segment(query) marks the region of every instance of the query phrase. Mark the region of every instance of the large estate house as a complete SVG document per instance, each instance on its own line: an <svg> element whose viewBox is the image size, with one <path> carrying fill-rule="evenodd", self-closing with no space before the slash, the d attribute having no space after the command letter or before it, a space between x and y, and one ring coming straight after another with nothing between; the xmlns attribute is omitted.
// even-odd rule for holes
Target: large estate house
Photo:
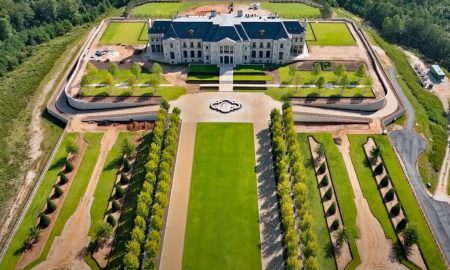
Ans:
<svg viewBox="0 0 450 270"><path fill-rule="evenodd" d="M289 62L303 53L305 44L306 21L302 22L295 20L284 20L275 15L266 17L262 17L258 15L246 14L239 10L237 14L224 14L220 15L213 11L209 14L204 16L177 16L171 19L148 21L149 46L147 50L149 59L173 64L184 63L194 63L215 64L219 66L229 65L259 63L269 63L280 64Z"/></svg>

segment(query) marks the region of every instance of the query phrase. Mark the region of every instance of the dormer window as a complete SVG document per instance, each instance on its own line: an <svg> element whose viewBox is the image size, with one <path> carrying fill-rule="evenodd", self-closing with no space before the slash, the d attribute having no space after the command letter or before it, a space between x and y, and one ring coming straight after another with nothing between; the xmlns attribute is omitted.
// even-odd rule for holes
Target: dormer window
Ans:
<svg viewBox="0 0 450 270"><path fill-rule="evenodd" d="M192 29L190 29L188 30L189 36L193 36L194 34L194 30Z"/></svg>
<svg viewBox="0 0 450 270"><path fill-rule="evenodd" d="M265 30L259 30L259 34L261 38L262 37L265 35Z"/></svg>

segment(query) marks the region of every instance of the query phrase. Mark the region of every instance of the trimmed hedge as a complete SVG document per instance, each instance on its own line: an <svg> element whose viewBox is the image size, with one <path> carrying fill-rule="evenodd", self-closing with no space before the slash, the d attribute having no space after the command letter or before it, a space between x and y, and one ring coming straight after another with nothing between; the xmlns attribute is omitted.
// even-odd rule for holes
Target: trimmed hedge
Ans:
<svg viewBox="0 0 450 270"><path fill-rule="evenodd" d="M395 195L395 190L396 189L392 188L385 194L384 198L386 202L389 202L393 200Z"/></svg>
<svg viewBox="0 0 450 270"><path fill-rule="evenodd" d="M339 228L340 224L340 223L339 219L335 219L332 223L330 227L330 230L333 231L337 230Z"/></svg>
<svg viewBox="0 0 450 270"><path fill-rule="evenodd" d="M41 229L44 229L48 227L50 223L50 218L45 214L41 213L40 215L39 226Z"/></svg>
<svg viewBox="0 0 450 270"><path fill-rule="evenodd" d="M56 185L54 185L54 191L53 196L56 198L58 198L62 196L63 192L63 191L60 186Z"/></svg>
<svg viewBox="0 0 450 270"><path fill-rule="evenodd" d="M60 179L59 185L63 185L67 183L68 181L68 179L66 175L62 172L59 173Z"/></svg>
<svg viewBox="0 0 450 270"><path fill-rule="evenodd" d="M74 167L72 163L67 159L65 163L65 167L64 171L65 173L69 173L73 171Z"/></svg>
<svg viewBox="0 0 450 270"><path fill-rule="evenodd" d="M115 227L117 223L116 219L111 215L108 215L107 217L107 221L106 219L107 223L108 223L113 227Z"/></svg>
<svg viewBox="0 0 450 270"><path fill-rule="evenodd" d="M327 201L331 199L333 194L333 191L331 187L325 192L325 193L323 197L325 202L326 201Z"/></svg>
<svg viewBox="0 0 450 270"><path fill-rule="evenodd" d="M391 216L395 217L399 215L401 209L401 205L399 202L391 208L390 212Z"/></svg>
<svg viewBox="0 0 450 270"><path fill-rule="evenodd" d="M319 175L324 174L326 170L326 165L324 161L320 166L317 172Z"/></svg>
<svg viewBox="0 0 450 270"><path fill-rule="evenodd" d="M125 158L123 160L123 171L125 172L129 172L131 169L131 164L129 160Z"/></svg>
<svg viewBox="0 0 450 270"><path fill-rule="evenodd" d="M332 215L334 215L336 212L336 204L334 201L330 206L327 211L327 214Z"/></svg>
<svg viewBox="0 0 450 270"><path fill-rule="evenodd" d="M118 198L123 198L125 194L125 193L124 189L119 185L116 185L115 189L116 193L115 191L115 197Z"/></svg>
<svg viewBox="0 0 450 270"><path fill-rule="evenodd" d="M389 184L389 180L390 180L388 175L385 175L380 182L379 185L380 188L384 188L388 186Z"/></svg>
<svg viewBox="0 0 450 270"><path fill-rule="evenodd" d="M325 175L320 182L321 187L325 187L328 186L329 182L328 177L329 176Z"/></svg>
<svg viewBox="0 0 450 270"><path fill-rule="evenodd" d="M47 213L52 213L56 210L57 206L56 205L51 199L47 199L47 203L46 210Z"/></svg>
<svg viewBox="0 0 450 270"><path fill-rule="evenodd" d="M111 206L111 211L114 213L121 209L121 205L120 204L117 200L113 200Z"/></svg>
<svg viewBox="0 0 450 270"><path fill-rule="evenodd" d="M129 183L130 181L130 179L125 173L121 173L120 182L121 185L125 185Z"/></svg>
<svg viewBox="0 0 450 270"><path fill-rule="evenodd" d="M374 170L375 175L381 175L384 171L384 167L382 162L376 166Z"/></svg>

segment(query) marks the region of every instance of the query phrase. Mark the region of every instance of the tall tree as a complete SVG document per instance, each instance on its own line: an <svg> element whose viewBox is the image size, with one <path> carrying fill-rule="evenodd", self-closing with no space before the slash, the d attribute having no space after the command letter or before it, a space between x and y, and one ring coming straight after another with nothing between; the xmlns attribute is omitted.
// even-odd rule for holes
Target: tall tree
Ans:
<svg viewBox="0 0 450 270"><path fill-rule="evenodd" d="M109 87L110 93L112 90L112 88L115 84L115 80L112 74L108 72L105 77L105 81L106 83Z"/></svg>
<svg viewBox="0 0 450 270"><path fill-rule="evenodd" d="M131 73L137 78L135 79L139 79L139 77L141 73L142 70L140 65L136 63L133 63L131 66Z"/></svg>
<svg viewBox="0 0 450 270"><path fill-rule="evenodd" d="M113 62L110 62L108 65L108 72L115 78L117 78L117 75L119 68L117 64Z"/></svg>
<svg viewBox="0 0 450 270"><path fill-rule="evenodd" d="M341 64L337 66L334 72L334 73L337 77L337 80L338 82L341 78L346 72L345 66Z"/></svg>
<svg viewBox="0 0 450 270"><path fill-rule="evenodd" d="M321 74L322 70L321 65L318 63L314 63L313 66L312 74L314 75L315 79L316 81L318 77Z"/></svg>

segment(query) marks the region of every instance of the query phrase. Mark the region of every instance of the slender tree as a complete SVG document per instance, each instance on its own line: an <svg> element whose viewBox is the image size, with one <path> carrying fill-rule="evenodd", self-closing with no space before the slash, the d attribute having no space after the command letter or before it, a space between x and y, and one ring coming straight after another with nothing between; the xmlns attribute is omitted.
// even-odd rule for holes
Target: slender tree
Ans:
<svg viewBox="0 0 450 270"><path fill-rule="evenodd" d="M312 74L314 75L315 79L316 81L317 79L321 73L322 71L321 65L318 63L314 63L313 66Z"/></svg>
<svg viewBox="0 0 450 270"><path fill-rule="evenodd" d="M342 65L338 65L335 71L334 70L334 74L337 76L337 80L338 82L345 73L346 75L346 71L345 66L341 64Z"/></svg>
<svg viewBox="0 0 450 270"><path fill-rule="evenodd" d="M349 83L349 79L347 75L345 74L344 74L339 81L339 83L341 87L341 95L342 93L348 86L350 82Z"/></svg>
<svg viewBox="0 0 450 270"><path fill-rule="evenodd" d="M131 72L135 77L138 81L140 75L142 71L141 66L139 64L135 63L134 62L131 66Z"/></svg>
<svg viewBox="0 0 450 270"><path fill-rule="evenodd" d="M158 81L161 79L162 72L162 68L161 67L158 63L154 63L152 67L152 74L153 74L157 77Z"/></svg>
<svg viewBox="0 0 450 270"><path fill-rule="evenodd" d="M318 94L320 94L320 90L323 89L324 85L325 87L325 78L322 76L318 78L316 82L317 90L318 88Z"/></svg>
<svg viewBox="0 0 450 270"><path fill-rule="evenodd" d="M110 93L112 90L113 85L114 87L115 81L115 80L112 74L111 73L107 73L105 79L106 84L109 86Z"/></svg>
<svg viewBox="0 0 450 270"><path fill-rule="evenodd" d="M131 75L127 80L128 85L130 86L132 90L135 90L135 85L136 87L137 80L135 76Z"/></svg>
<svg viewBox="0 0 450 270"><path fill-rule="evenodd" d="M355 72L355 75L359 78L359 82L366 74L366 66L364 64L360 64L357 68Z"/></svg>
<svg viewBox="0 0 450 270"><path fill-rule="evenodd" d="M117 78L117 74L119 69L118 65L116 63L110 62L108 65L108 72L115 78Z"/></svg>

